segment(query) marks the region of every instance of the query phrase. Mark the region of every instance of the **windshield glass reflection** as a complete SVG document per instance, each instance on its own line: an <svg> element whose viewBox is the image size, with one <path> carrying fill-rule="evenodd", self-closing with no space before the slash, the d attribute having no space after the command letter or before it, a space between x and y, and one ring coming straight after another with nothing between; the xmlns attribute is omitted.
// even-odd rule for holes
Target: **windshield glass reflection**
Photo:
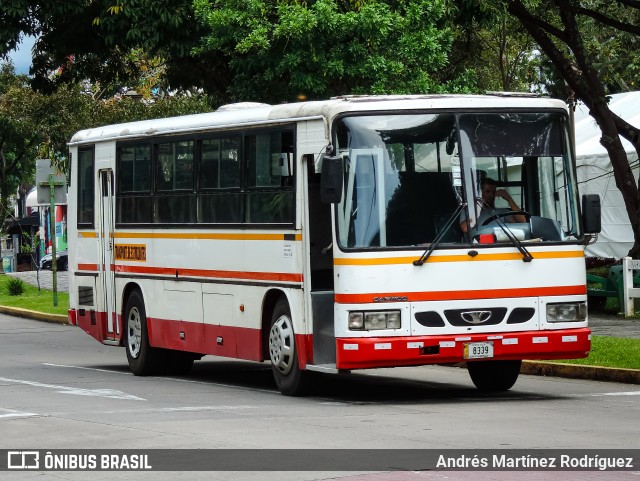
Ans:
<svg viewBox="0 0 640 481"><path fill-rule="evenodd" d="M498 224L502 221L519 241L532 242L555 242L576 241L580 236L576 202L577 192L570 161L565 118L557 112L529 113L438 113L430 114L346 116L336 122L336 150L345 160L344 191L341 203L337 206L338 240L343 248L392 248L430 245L440 233L439 245L467 245L491 238L491 243L510 242ZM482 225L489 217L488 202L483 197L483 186L492 181L494 187L493 214L505 214ZM443 232L446 223L462 203L466 203L456 222Z"/></svg>

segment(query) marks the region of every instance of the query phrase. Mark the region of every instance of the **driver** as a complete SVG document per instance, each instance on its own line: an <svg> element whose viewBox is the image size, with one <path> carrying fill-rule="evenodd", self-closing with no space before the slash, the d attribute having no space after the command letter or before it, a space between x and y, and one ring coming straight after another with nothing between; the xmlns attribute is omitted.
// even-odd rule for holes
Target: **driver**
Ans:
<svg viewBox="0 0 640 481"><path fill-rule="evenodd" d="M520 211L519 207L507 191L503 189L497 189L497 184L495 180L487 177L481 180L481 189L482 197L481 202L482 208L477 220L477 225L482 226L485 221L491 217L497 214L513 211ZM526 222L526 218L522 213L508 216L503 219L506 222ZM460 227L465 234L469 231L469 222L464 211L463 211L460 218ZM497 196L503 199L508 203L509 208L495 208L495 200Z"/></svg>

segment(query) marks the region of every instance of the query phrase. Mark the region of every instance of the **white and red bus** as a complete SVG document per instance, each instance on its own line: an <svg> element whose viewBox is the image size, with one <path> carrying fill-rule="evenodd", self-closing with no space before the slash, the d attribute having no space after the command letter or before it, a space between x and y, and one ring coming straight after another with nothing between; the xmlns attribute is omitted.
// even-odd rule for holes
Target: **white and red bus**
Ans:
<svg viewBox="0 0 640 481"><path fill-rule="evenodd" d="M342 372L358 369L466 362L473 382L480 390L506 391L516 382L522 359L581 358L590 352L583 244L599 229L599 199L578 198L568 107L559 100L507 94L479 96L415 96L351 97L281 105L234 104L209 113L107 126L78 132L70 141L71 167L68 212L70 291L70 321L104 344L125 347L130 369L137 375L187 372L195 360L207 355L271 362L277 386L285 395L303 393L311 371ZM494 215L486 217L482 190L487 178L493 180L498 193Z"/></svg>

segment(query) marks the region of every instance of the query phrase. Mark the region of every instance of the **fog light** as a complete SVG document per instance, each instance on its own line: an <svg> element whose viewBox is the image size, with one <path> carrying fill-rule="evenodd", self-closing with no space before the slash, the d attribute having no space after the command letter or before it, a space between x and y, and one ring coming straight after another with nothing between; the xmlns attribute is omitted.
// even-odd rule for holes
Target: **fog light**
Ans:
<svg viewBox="0 0 640 481"><path fill-rule="evenodd" d="M547 322L581 322L586 320L587 314L587 307L585 302L579 302L575 303L561 303L547 304Z"/></svg>
<svg viewBox="0 0 640 481"><path fill-rule="evenodd" d="M348 324L350 330L363 330L364 326L364 317L363 312L349 312L349 317Z"/></svg>

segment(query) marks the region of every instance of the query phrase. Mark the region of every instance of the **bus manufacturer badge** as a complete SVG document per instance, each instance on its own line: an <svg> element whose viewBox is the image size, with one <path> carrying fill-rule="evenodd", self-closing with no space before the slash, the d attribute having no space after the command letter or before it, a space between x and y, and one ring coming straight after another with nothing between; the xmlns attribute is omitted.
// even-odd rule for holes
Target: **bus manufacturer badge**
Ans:
<svg viewBox="0 0 640 481"><path fill-rule="evenodd" d="M481 324L489 320L492 315L491 311L467 311L460 314L462 319L466 322L470 324Z"/></svg>
<svg viewBox="0 0 640 481"><path fill-rule="evenodd" d="M375 297L373 298L373 302L406 302L408 301L408 297L404 296L384 296L380 297Z"/></svg>

